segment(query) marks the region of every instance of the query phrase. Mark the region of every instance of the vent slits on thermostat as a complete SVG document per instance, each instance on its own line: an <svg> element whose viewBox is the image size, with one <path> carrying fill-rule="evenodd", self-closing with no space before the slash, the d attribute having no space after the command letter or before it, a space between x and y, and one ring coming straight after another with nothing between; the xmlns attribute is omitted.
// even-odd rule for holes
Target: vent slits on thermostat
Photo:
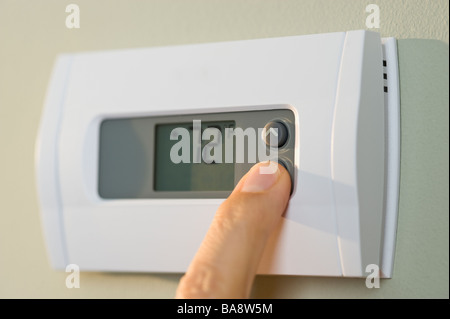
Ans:
<svg viewBox="0 0 450 319"><path fill-rule="evenodd" d="M383 71L384 87L384 92L387 93L388 93L387 76L387 71L386 69L387 65L387 61L385 60L383 60Z"/></svg>

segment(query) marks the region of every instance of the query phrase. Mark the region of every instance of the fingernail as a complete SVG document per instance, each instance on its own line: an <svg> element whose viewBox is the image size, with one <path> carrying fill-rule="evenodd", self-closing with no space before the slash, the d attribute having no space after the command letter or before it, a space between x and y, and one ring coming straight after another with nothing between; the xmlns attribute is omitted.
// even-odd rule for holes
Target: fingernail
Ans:
<svg viewBox="0 0 450 319"><path fill-rule="evenodd" d="M240 192L261 192L269 189L277 182L280 172L276 163L277 167L274 173L268 174L264 174L260 169L268 166L270 162L263 162L265 163L260 163L252 167L252 168L247 175L243 185Z"/></svg>

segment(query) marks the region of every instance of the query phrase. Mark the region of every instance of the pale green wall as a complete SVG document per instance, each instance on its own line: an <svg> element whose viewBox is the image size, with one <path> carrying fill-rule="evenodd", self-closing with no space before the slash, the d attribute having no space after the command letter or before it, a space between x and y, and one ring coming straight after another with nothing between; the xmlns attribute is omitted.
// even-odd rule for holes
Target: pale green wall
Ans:
<svg viewBox="0 0 450 319"><path fill-rule="evenodd" d="M33 147L45 92L56 53L64 52L156 46L342 31L365 28L365 6L370 3L379 4L381 12L381 35L404 39L427 39L399 41L402 100L402 168L400 210L396 262L393 280L382 280L380 289L366 289L363 279L355 279L260 276L255 283L253 297L311 298L324 297L388 298L395 297L449 297L449 223L448 176L449 172L448 117L448 51L449 31L448 0L414 1L301 0L241 1L230 0L92 1L77 0L65 1L0 1L0 204L0 297L135 297L140 298L173 297L179 275L81 273L81 289L65 289L65 273L54 272L48 266L39 222L37 200L34 187ZM65 6L70 3L79 4L81 11L81 28L76 30L65 29Z"/></svg>

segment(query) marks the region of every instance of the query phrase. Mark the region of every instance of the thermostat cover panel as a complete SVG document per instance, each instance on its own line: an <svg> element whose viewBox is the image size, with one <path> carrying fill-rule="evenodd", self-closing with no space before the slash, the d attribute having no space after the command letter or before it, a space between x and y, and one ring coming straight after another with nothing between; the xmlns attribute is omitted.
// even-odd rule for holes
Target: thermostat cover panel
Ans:
<svg viewBox="0 0 450 319"><path fill-rule="evenodd" d="M294 114L295 136L293 168L293 191L287 211L269 241L259 268L260 274L270 274L365 277L366 265L379 264L384 276L391 276L395 243L396 204L398 187L398 170L391 170L391 199L389 236L385 234L387 177L387 101L385 90L382 41L379 34L365 31L352 31L339 33L157 48L62 55L57 60L49 87L37 143L36 156L37 183L44 231L51 262L54 268L61 269L73 263L88 271L184 272L197 250L222 199L214 198L159 198L113 199L99 197L99 127L105 119L176 116L264 110L290 110ZM390 68L393 80L397 75L395 57ZM391 46L395 52L395 41L391 40ZM393 123L393 133L399 128Z"/></svg>

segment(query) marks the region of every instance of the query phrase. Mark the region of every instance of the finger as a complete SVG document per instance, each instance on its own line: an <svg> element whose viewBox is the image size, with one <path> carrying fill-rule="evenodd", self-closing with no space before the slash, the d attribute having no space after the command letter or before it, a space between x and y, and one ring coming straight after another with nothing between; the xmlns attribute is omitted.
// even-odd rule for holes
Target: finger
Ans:
<svg viewBox="0 0 450 319"><path fill-rule="evenodd" d="M185 275L181 280L176 293L176 298L248 298L254 277L268 237L280 220L281 215L285 211L289 198L291 183L289 174L280 164L273 174L261 174L260 168L269 165L266 163L259 163L254 166L241 180L227 200L220 206L200 247Z"/></svg>

